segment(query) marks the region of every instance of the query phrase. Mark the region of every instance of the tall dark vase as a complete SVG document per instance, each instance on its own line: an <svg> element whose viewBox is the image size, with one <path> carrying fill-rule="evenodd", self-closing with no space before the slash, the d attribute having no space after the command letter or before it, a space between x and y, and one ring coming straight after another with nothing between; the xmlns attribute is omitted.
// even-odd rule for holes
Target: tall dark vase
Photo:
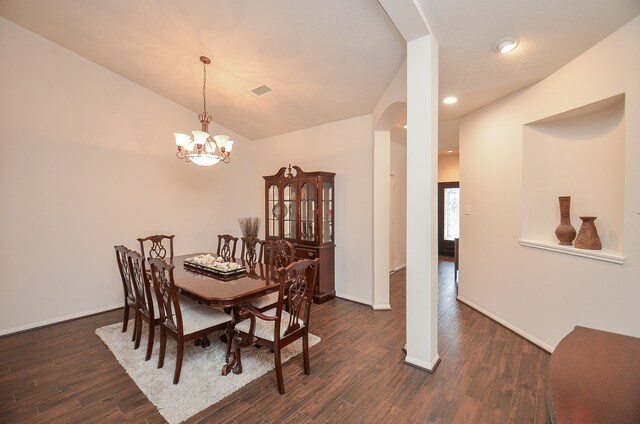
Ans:
<svg viewBox="0 0 640 424"><path fill-rule="evenodd" d="M559 199L560 212L561 216L561 221L559 225L555 230L555 234L558 240L560 245L572 245L572 242L576 236L576 232L575 228L571 225L570 216L570 206L571 196L560 196Z"/></svg>
<svg viewBox="0 0 640 424"><path fill-rule="evenodd" d="M602 248L600 239L594 222L597 217L579 217L583 221L579 230L578 235L575 242L575 247L577 248L593 250L601 250Z"/></svg>

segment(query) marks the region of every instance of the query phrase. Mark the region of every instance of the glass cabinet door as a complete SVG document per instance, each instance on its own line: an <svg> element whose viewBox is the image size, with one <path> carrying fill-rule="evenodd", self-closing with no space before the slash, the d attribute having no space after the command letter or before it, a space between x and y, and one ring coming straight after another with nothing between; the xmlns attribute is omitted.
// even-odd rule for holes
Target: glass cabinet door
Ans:
<svg viewBox="0 0 640 424"><path fill-rule="evenodd" d="M322 187L322 242L325 243L333 241L333 183L324 181Z"/></svg>
<svg viewBox="0 0 640 424"><path fill-rule="evenodd" d="M283 208L282 212L284 227L284 238L294 239L297 238L297 222L296 199L296 187L295 183L289 183L285 185L283 195Z"/></svg>
<svg viewBox="0 0 640 424"><path fill-rule="evenodd" d="M278 186L274 184L269 186L267 193L268 193L267 204L268 222L266 223L268 227L268 232L270 236L280 237L280 231L279 220L281 213L280 209L281 207L279 201L279 193Z"/></svg>
<svg viewBox="0 0 640 424"><path fill-rule="evenodd" d="M300 232L300 239L307 241L315 241L315 219L316 197L316 186L309 182L304 182L301 187L300 209L300 221L301 225Z"/></svg>

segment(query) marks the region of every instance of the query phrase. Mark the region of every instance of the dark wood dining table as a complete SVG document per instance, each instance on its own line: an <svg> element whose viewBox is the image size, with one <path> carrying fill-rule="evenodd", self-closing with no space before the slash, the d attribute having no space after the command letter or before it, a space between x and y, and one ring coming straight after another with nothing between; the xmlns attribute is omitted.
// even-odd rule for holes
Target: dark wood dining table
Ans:
<svg viewBox="0 0 640 424"><path fill-rule="evenodd" d="M184 267L184 259L207 253L195 253L190 255L175 256L173 260L175 285L186 295L200 302L208 305L229 308L237 310L242 306L248 304L254 299L270 292L278 290L279 286L278 272L273 272L273 268L268 265L259 263L251 264L239 259L234 260L239 264L245 266L246 272L234 276L224 277L201 273Z"/></svg>

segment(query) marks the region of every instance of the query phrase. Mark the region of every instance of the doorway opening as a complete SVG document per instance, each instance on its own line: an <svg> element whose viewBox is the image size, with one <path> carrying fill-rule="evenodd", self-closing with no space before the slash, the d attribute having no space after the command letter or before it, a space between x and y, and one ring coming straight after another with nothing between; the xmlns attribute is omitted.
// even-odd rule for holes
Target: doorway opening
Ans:
<svg viewBox="0 0 640 424"><path fill-rule="evenodd" d="M455 252L455 240L459 238L460 232L459 222L460 200L460 195L459 182L444 182L438 184L438 255L454 257Z"/></svg>

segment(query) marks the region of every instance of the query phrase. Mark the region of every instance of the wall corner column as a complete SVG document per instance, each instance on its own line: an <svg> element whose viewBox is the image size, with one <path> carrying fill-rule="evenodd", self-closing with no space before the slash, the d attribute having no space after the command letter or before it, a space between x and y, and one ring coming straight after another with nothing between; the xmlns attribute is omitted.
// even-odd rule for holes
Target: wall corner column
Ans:
<svg viewBox="0 0 640 424"><path fill-rule="evenodd" d="M426 35L407 42L407 98L408 102L407 137L407 256L406 279L406 328L407 348L406 363L432 372L439 363L437 340L438 261L437 252L437 200L438 104L438 49L436 41L432 35Z"/></svg>

